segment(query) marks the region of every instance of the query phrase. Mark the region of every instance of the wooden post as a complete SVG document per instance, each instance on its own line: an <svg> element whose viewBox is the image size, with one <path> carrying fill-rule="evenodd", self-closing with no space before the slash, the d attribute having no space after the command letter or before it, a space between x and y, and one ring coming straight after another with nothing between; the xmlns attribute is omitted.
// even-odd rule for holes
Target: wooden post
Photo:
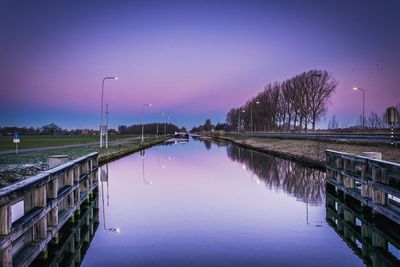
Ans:
<svg viewBox="0 0 400 267"><path fill-rule="evenodd" d="M34 188L33 195L33 207L37 207L42 208L46 207L46 185L44 185L39 187L35 189Z"/></svg>
<svg viewBox="0 0 400 267"><path fill-rule="evenodd" d="M48 225L52 227L56 227L58 224L58 206L54 207L49 213L48 218Z"/></svg>
<svg viewBox="0 0 400 267"><path fill-rule="evenodd" d="M67 196L67 208L73 208L74 206L74 195L75 194L71 193Z"/></svg>
<svg viewBox="0 0 400 267"><path fill-rule="evenodd" d="M381 179L380 180L381 176L381 171L380 173L381 169L379 167L373 166L372 167L372 177L373 181L377 181L378 183Z"/></svg>
<svg viewBox="0 0 400 267"><path fill-rule="evenodd" d="M74 169L74 181L79 181L80 179L80 168L78 164Z"/></svg>
<svg viewBox="0 0 400 267"><path fill-rule="evenodd" d="M0 235L7 235L10 233L11 229L11 206L7 204L6 204L0 207Z"/></svg>
<svg viewBox="0 0 400 267"><path fill-rule="evenodd" d="M53 199L57 198L58 192L58 180L59 179L55 178L48 183L47 184L47 196L49 199Z"/></svg>
<svg viewBox="0 0 400 267"><path fill-rule="evenodd" d="M73 174L69 171L67 171L64 173L65 185L70 186L72 186L74 181L73 178L74 180Z"/></svg>
<svg viewBox="0 0 400 267"><path fill-rule="evenodd" d="M35 225L35 239L45 239L47 236L47 219L45 215L44 217L39 220Z"/></svg>
<svg viewBox="0 0 400 267"><path fill-rule="evenodd" d="M5 267L12 267L12 245L8 245L4 250L0 252L0 266Z"/></svg>

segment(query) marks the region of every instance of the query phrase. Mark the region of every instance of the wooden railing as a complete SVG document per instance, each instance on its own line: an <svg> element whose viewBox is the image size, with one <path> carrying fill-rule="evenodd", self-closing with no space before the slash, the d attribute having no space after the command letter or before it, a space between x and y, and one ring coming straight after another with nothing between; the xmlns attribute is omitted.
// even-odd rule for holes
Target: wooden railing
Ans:
<svg viewBox="0 0 400 267"><path fill-rule="evenodd" d="M347 195L360 201L361 205L370 207L374 213L379 213L400 225L400 164L366 157L359 156L327 149L326 154L327 165L326 163L326 172L327 182L333 185L338 189L343 191Z"/></svg>
<svg viewBox="0 0 400 267"><path fill-rule="evenodd" d="M83 202L90 196L98 184L97 172L98 164L98 153L95 152L69 162L7 187L0 189L0 266L28 266L38 256L40 252L46 249L47 245L53 238L57 236L59 230L73 215Z"/></svg>
<svg viewBox="0 0 400 267"><path fill-rule="evenodd" d="M99 211L98 202L99 204L98 190L94 188L93 195L93 199L91 198L80 206L79 212L75 212L74 221L70 220L60 230L56 238L53 239L48 246L49 248L41 253L32 264L34 266L79 266L83 260L85 254L88 249L97 229L99 225Z"/></svg>

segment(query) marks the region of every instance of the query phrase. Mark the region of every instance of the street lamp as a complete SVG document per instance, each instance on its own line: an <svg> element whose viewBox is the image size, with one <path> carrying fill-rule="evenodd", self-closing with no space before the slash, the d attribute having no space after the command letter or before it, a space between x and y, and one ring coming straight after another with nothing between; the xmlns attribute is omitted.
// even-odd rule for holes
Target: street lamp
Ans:
<svg viewBox="0 0 400 267"><path fill-rule="evenodd" d="M240 133L240 115L241 111L243 113L246 111L244 110L240 110L239 108L239 112L237 113L239 113L238 118L238 133Z"/></svg>
<svg viewBox="0 0 400 267"><path fill-rule="evenodd" d="M100 130L100 148L102 148L103 144L104 127L103 122L103 117L104 95L104 86L105 80L117 80L118 78L119 77L111 76L109 77L107 77L103 78L102 83L101 103L101 113Z"/></svg>
<svg viewBox="0 0 400 267"><path fill-rule="evenodd" d="M157 128L156 133L157 131L157 138L159 135L159 124L157 120ZM161 116L165 116L165 113L161 113Z"/></svg>
<svg viewBox="0 0 400 267"><path fill-rule="evenodd" d="M166 135L166 122L164 118L164 135ZM161 113L161 116L165 117L167 115L165 113Z"/></svg>
<svg viewBox="0 0 400 267"><path fill-rule="evenodd" d="M142 118L143 120L144 112L144 108L146 107L150 107L153 105L149 103L150 104L144 104L142 107ZM142 120L142 133L141 142L143 145L144 139L144 124Z"/></svg>
<svg viewBox="0 0 400 267"><path fill-rule="evenodd" d="M251 111L251 132L253 132L253 103L252 101L250 105ZM260 102L258 101L255 102L256 104L260 104Z"/></svg>
<svg viewBox="0 0 400 267"><path fill-rule="evenodd" d="M166 128L166 124L165 122L164 127L165 137L167 135ZM169 120L171 119L171 117L167 117L168 122L169 124Z"/></svg>
<svg viewBox="0 0 400 267"><path fill-rule="evenodd" d="M363 88L357 87L353 87L353 90L357 91L361 91L363 94L363 111L362 115L363 113L362 118L362 129L364 129L365 119L365 90Z"/></svg>

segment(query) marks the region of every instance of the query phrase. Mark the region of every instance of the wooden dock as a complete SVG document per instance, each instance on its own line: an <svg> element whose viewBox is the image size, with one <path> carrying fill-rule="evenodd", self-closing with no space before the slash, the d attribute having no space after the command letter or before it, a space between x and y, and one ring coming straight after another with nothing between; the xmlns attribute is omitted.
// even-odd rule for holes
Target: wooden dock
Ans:
<svg viewBox="0 0 400 267"><path fill-rule="evenodd" d="M344 192L344 197L351 197L359 201L361 207L367 207L371 208L374 214L379 214L400 225L400 164L389 162L382 160L359 156L331 150L326 150L326 177L327 183L331 184L338 190Z"/></svg>
<svg viewBox="0 0 400 267"><path fill-rule="evenodd" d="M387 219L377 220L372 217L370 213L365 211L359 204L357 200L345 198L344 192L337 190L332 184L326 184L326 221L346 243L353 251L357 255L362 259L367 266L388 267L400 266L400 227L394 222Z"/></svg>
<svg viewBox="0 0 400 267"><path fill-rule="evenodd" d="M29 266L42 251L46 252L48 245L53 238L57 239L59 231L67 222L76 220L74 214L79 214L81 205L93 198L93 191L97 188L98 182L97 174L98 164L98 153L95 152L69 162L10 186L0 189L0 266L8 267L13 266Z"/></svg>

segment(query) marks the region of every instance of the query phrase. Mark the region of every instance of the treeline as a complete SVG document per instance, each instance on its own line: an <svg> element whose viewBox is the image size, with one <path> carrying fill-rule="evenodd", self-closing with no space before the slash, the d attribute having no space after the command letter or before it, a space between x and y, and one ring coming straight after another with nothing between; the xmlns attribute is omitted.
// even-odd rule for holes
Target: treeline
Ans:
<svg viewBox="0 0 400 267"><path fill-rule="evenodd" d="M180 129L179 127L173 124L169 123L163 124L165 123L158 123L158 134L161 135L166 133L167 134L173 134L178 131L187 131L184 127ZM118 126L118 133L121 134L141 134L142 132L142 124L134 124L136 125L125 126L127 125L122 125ZM150 123L144 125L144 133L147 134L157 134L157 123Z"/></svg>
<svg viewBox="0 0 400 267"><path fill-rule="evenodd" d="M98 134L99 130L87 129L73 129L71 130L65 129L53 123L49 123L51 124L44 125L40 127L0 127L0 132L2 136L11 135L15 132L17 132L21 135L94 135ZM108 131L111 133L116 133L116 130L112 129Z"/></svg>
<svg viewBox="0 0 400 267"><path fill-rule="evenodd" d="M227 113L226 122L231 129L243 131L262 131L275 130L296 131L307 130L310 126L314 131L317 123L326 114L329 101L335 90L337 83L333 77L326 71L312 70L300 74L290 79L280 82L271 83L266 86L263 91L253 98L249 100L242 107L233 108Z"/></svg>
<svg viewBox="0 0 400 267"><path fill-rule="evenodd" d="M328 123L328 129L331 130L356 130L361 129L363 126L367 129L387 129L390 127L386 120L386 112L379 113L373 112L372 112L364 118L364 125L363 123L363 119L362 115L360 115L356 124L351 126L347 126L340 123L334 114ZM397 111L397 113L400 109L400 103L393 107L395 107ZM394 126L396 127L400 127L400 121Z"/></svg>
<svg viewBox="0 0 400 267"><path fill-rule="evenodd" d="M201 125L193 127L190 131L191 133L202 132L209 132L214 130L217 131L221 131L219 130L226 131L231 131L232 129L232 127L226 123L217 123L217 125L214 125L212 124L210 119L206 119L205 123Z"/></svg>

